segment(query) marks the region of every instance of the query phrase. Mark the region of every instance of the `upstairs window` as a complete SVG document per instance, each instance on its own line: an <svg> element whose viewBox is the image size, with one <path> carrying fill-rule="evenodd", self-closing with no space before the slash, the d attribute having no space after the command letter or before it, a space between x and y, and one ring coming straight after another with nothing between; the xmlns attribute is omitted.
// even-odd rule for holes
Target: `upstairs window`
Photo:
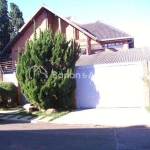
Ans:
<svg viewBox="0 0 150 150"><path fill-rule="evenodd" d="M121 41L120 43L116 43L116 47L123 47L123 43Z"/></svg>
<svg viewBox="0 0 150 150"><path fill-rule="evenodd" d="M107 49L108 48L107 44L104 44L102 45L103 49Z"/></svg>
<svg viewBox="0 0 150 150"><path fill-rule="evenodd" d="M115 43L109 43L108 46L108 48L115 48Z"/></svg>
<svg viewBox="0 0 150 150"><path fill-rule="evenodd" d="M118 43L112 43L104 44L101 46L105 49L108 49L119 48L123 47L123 42L116 42Z"/></svg>

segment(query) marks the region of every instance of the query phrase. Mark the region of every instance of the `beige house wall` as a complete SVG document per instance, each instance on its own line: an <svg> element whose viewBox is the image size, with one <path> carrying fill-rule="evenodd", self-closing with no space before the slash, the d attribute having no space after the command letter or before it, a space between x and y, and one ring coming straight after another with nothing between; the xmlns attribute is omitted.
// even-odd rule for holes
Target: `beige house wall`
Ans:
<svg viewBox="0 0 150 150"><path fill-rule="evenodd" d="M21 50L21 52L24 52L25 43L27 39L31 40L33 39L34 31L33 33L34 26L34 21L36 22L36 27L37 37L39 37L39 33L40 29L43 30L47 29L46 28L46 20L45 15L46 11L43 11L41 14L36 20L33 21L34 20L31 20L33 23L32 24L25 32L19 39L12 48L11 51L12 49L12 59L13 61L17 61L17 56L19 47Z"/></svg>

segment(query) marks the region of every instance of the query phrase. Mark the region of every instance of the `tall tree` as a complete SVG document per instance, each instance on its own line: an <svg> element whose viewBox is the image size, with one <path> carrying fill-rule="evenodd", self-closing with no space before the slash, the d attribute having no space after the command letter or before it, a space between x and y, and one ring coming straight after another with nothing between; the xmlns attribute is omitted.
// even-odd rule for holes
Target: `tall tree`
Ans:
<svg viewBox="0 0 150 150"><path fill-rule="evenodd" d="M64 36L58 31L53 37L52 31L53 30L49 29L41 32L39 38L36 38L36 31L35 34L34 39L31 43L28 39L25 46L25 52L22 54L19 53L17 67L17 78L22 88L23 93L28 100L30 102L40 108L51 108L49 107L64 108L68 107L74 102L75 79L71 75L73 74L74 70L75 63L78 58L80 49L78 45L72 40L68 42Z"/></svg>
<svg viewBox="0 0 150 150"><path fill-rule="evenodd" d="M7 45L10 40L9 27L9 22L8 11L7 0L0 0L0 53L6 45Z"/></svg>
<svg viewBox="0 0 150 150"><path fill-rule="evenodd" d="M10 20L10 39L12 39L17 33L24 23L23 15L19 8L16 4L12 3L10 3L10 9L11 9L9 14Z"/></svg>

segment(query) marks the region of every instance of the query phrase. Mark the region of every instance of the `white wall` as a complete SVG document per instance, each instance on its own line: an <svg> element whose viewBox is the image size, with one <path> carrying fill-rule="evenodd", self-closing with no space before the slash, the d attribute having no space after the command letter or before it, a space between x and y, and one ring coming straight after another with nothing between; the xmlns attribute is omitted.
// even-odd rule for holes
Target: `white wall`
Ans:
<svg viewBox="0 0 150 150"><path fill-rule="evenodd" d="M14 73L12 74L3 74L3 81L6 82L12 82L17 86L18 86L18 82L16 76L16 74Z"/></svg>
<svg viewBox="0 0 150 150"><path fill-rule="evenodd" d="M143 79L142 81L143 75L143 68L142 63L138 62L134 63L123 63L102 65L86 66L76 67L75 72L77 77L76 81L77 85L76 90L76 100L77 108L83 108L104 107L144 107L144 92Z"/></svg>

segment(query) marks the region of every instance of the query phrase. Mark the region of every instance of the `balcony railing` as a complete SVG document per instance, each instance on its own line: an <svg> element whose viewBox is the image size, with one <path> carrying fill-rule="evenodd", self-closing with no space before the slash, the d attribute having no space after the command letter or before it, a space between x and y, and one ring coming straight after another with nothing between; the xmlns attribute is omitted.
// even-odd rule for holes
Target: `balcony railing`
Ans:
<svg viewBox="0 0 150 150"><path fill-rule="evenodd" d="M14 61L7 61L5 62L0 62L0 66L3 73L4 74L14 73L16 70L16 62Z"/></svg>

